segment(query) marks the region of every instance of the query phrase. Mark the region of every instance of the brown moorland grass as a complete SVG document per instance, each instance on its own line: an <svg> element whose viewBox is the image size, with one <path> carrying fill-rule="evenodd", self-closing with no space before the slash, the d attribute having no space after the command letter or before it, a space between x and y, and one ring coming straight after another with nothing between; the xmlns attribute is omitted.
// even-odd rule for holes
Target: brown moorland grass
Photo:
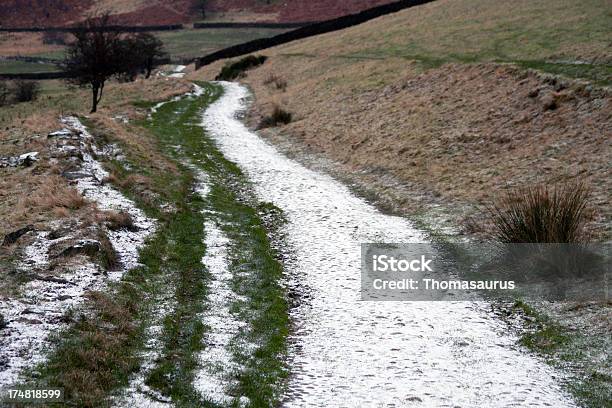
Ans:
<svg viewBox="0 0 612 408"><path fill-rule="evenodd" d="M60 116L68 114L86 115L88 113L89 93L87 89L70 88L53 80L52 84L43 84L50 91L34 102L16 104L0 108L0 156L12 156L35 150L40 153L39 160L32 167L0 168L0 236L27 224L43 223L55 218L66 217L78 210L77 199L74 189L68 187L68 181L59 176L68 164L61 162L52 165L49 160L49 144L54 140L46 138L48 133L61 127ZM142 80L127 84L110 83L98 114L90 116L91 120L99 120L107 124L116 134L120 134L127 148L138 150L143 160L162 165L168 165L151 147L151 139L128 130L131 126L113 118L118 115L139 119L144 114L134 107L133 102L146 100L159 101L190 91L190 85L185 81L162 78L154 78L143 84ZM146 182L146 178L129 181L135 184Z"/></svg>
<svg viewBox="0 0 612 408"><path fill-rule="evenodd" d="M293 113L293 121L281 131L266 131L262 134L282 144L288 151L321 155L334 161L334 171L370 190L390 210L414 214L441 205L453 214L444 217L456 225L479 206L491 202L496 194L519 186L584 179L592 189L591 202L600 215L593 222L605 236L612 233L610 200L612 164L612 99L610 91L591 84L562 79L549 74L527 71L521 66L491 62L498 59L511 61L533 60L608 61L612 55L605 39L612 35L610 16L600 12L606 1L594 0L583 2L540 0L505 3L488 0L461 2L444 0L392 14L343 31L294 42L258 52L269 57L265 64L249 72L244 80L254 90L255 98L251 124L256 125L276 104ZM212 79L226 62L221 60L190 75L195 78ZM288 82L283 93L265 84L272 74Z"/></svg>
<svg viewBox="0 0 612 408"><path fill-rule="evenodd" d="M0 32L0 56L27 56L54 53L64 50L62 45L43 44L43 33L27 33L5 32Z"/></svg>

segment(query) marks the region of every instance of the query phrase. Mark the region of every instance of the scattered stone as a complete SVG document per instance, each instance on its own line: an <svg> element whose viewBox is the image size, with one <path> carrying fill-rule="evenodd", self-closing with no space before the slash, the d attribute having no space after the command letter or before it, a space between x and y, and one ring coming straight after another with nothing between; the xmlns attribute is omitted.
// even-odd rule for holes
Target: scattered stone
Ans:
<svg viewBox="0 0 612 408"><path fill-rule="evenodd" d="M9 167L16 167L18 164L18 159L15 157L1 157L0 160L0 168Z"/></svg>
<svg viewBox="0 0 612 408"><path fill-rule="evenodd" d="M411 396L406 399L407 402L422 402L422 399L418 397L414 396Z"/></svg>
<svg viewBox="0 0 612 408"><path fill-rule="evenodd" d="M63 301L67 300L72 299L72 296L66 295L60 295L62 296L58 296L57 299L59 301Z"/></svg>
<svg viewBox="0 0 612 408"><path fill-rule="evenodd" d="M39 153L37 152L30 152L23 154L18 157L18 164L22 166L27 167L31 166L34 162L38 161L38 157Z"/></svg>
<svg viewBox="0 0 612 408"><path fill-rule="evenodd" d="M34 279L47 282L57 283L67 285L74 285L76 284L65 279L56 277L51 275L45 276L36 275L35 277L34 275Z"/></svg>
<svg viewBox="0 0 612 408"><path fill-rule="evenodd" d="M34 226L33 225L29 225L20 229L10 233L5 236L3 241L2 246L6 246L11 245L16 242L19 238L27 233L35 230Z"/></svg>
<svg viewBox="0 0 612 408"><path fill-rule="evenodd" d="M8 326L8 322L7 322L2 314L0 314L0 331Z"/></svg>
<svg viewBox="0 0 612 408"><path fill-rule="evenodd" d="M69 257L77 255L81 255L94 256L100 252L101 248L101 242L94 240L82 240L71 246L63 250L57 257Z"/></svg>
<svg viewBox="0 0 612 408"><path fill-rule="evenodd" d="M0 157L0 168L9 167L14 167L21 166L28 167L38 160L38 152L29 152L19 156L9 157Z"/></svg>
<svg viewBox="0 0 612 408"><path fill-rule="evenodd" d="M23 318L23 317L16 320L18 322L29 324L42 324L42 321L41 321L37 319L31 319Z"/></svg>
<svg viewBox="0 0 612 408"><path fill-rule="evenodd" d="M55 131L48 134L48 138L58 137L61 138L68 137L72 136L72 132L68 129L65 128L58 131Z"/></svg>
<svg viewBox="0 0 612 408"><path fill-rule="evenodd" d="M69 180L76 180L90 178L94 178L94 176L90 173L75 171L67 171L62 174L63 177Z"/></svg>

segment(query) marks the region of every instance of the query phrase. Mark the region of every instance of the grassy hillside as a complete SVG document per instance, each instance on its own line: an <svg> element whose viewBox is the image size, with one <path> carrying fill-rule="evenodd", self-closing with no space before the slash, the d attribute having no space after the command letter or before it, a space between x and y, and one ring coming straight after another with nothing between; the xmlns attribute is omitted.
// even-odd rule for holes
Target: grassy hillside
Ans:
<svg viewBox="0 0 612 408"><path fill-rule="evenodd" d="M299 41L262 51L270 59L261 68L251 71L245 80L253 87L257 101L255 116L268 114L276 104L293 113L294 122L283 129L283 134L300 141L311 151L329 156L351 171L362 170L375 179L377 174L386 173L386 185L400 185L406 194L416 191L423 201L451 201L453 210L463 213L465 209L488 201L509 186L582 177L593 183L595 205L601 209L597 223L610 233L607 196L612 187L605 171L611 168L609 92L598 89L612 81L612 51L608 45L612 34L612 15L604 12L608 0L570 1L524 0L504 4L493 0L440 0L435 2L382 17L352 28ZM390 205L395 208L422 209L421 201L392 197ZM213 78L225 62L221 61L194 73L197 78ZM568 81L568 77L588 80L590 87ZM559 80L539 76L536 72L562 75ZM286 89L276 89L273 78L286 82ZM538 68L530 75L527 68Z"/></svg>
<svg viewBox="0 0 612 408"><path fill-rule="evenodd" d="M426 67L437 66L446 62L476 62L483 61L518 62L556 71L566 71L578 76L593 77L608 81L611 74L612 53L609 42L612 32L612 13L603 11L610 7L608 0L587 0L580 2L569 0L554 1L546 0L520 0L504 4L491 0L456 1L441 0L433 3L380 18L374 21L344 31L340 34L331 34L277 48L272 52L287 56L310 54L319 56L358 60L398 58L418 61ZM577 70L573 68L572 63L585 63Z"/></svg>
<svg viewBox="0 0 612 408"><path fill-rule="evenodd" d="M170 31L155 33L164 43L167 50L173 58L196 58L229 46L259 38L273 36L281 33L287 30L252 28L241 28L239 29L189 29L177 31Z"/></svg>

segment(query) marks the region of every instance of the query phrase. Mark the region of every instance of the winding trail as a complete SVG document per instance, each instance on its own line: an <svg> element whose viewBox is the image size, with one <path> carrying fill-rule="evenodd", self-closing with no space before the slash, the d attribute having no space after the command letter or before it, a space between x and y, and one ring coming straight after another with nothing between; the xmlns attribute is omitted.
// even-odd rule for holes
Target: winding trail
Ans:
<svg viewBox="0 0 612 408"><path fill-rule="evenodd" d="M570 407L575 406L557 383L555 371L516 345L516 338L506 332L503 325L490 314L485 302L364 302L359 300L360 280L360 242L420 242L425 237L404 219L386 215L351 193L347 187L328 176L314 172L280 154L275 148L247 129L237 117L246 107L247 89L234 83L222 83L226 93L204 113L203 124L226 157L239 165L254 183L256 193L262 201L270 201L284 211L288 219L287 232L288 246L295 260L286 267L290 285L299 287L309 295L290 314L295 328L290 339L290 366L292 371L283 405L289 407L363 406L510 407L539 406Z"/></svg>

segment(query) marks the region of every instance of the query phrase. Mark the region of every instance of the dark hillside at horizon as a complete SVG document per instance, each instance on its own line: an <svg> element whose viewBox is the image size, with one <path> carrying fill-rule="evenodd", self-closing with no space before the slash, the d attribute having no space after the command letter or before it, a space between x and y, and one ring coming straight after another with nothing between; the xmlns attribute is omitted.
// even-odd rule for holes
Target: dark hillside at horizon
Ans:
<svg viewBox="0 0 612 408"><path fill-rule="evenodd" d="M305 2L294 0L285 1L239 0L209 0L206 6L206 15L204 19L198 5L200 0L179 0L169 3L159 0L146 1L138 0L5 0L0 3L0 28L57 27L69 26L98 11L109 10L117 24L128 25L159 25L185 23L197 21L274 22L296 22L324 20L358 12L371 7L393 2L392 0L352 0L348 1L316 0Z"/></svg>

